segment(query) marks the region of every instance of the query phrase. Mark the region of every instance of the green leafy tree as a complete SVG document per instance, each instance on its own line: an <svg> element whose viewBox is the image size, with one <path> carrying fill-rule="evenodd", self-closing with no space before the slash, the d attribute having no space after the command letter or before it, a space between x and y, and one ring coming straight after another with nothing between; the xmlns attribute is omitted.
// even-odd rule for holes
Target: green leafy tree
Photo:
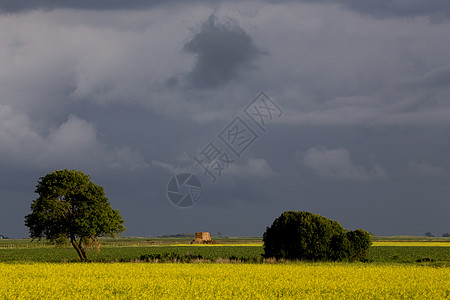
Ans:
<svg viewBox="0 0 450 300"><path fill-rule="evenodd" d="M59 243L65 240L69 240L83 262L87 260L86 247L98 241L98 237L105 236L113 237L120 234L127 229L123 226L124 221L117 210L112 209L102 187L92 182L89 176L78 170L56 170L39 179L35 192L40 196L32 202L30 214L25 217L25 224L29 229L30 237L34 239L46 238L52 242Z"/></svg>
<svg viewBox="0 0 450 300"><path fill-rule="evenodd" d="M267 228L263 236L264 248L264 257L268 258L272 257L277 258L308 260L316 261L321 260L359 260L365 257L371 244L371 237L369 233L360 229L353 231L347 231L336 221L308 212L287 211L275 220L271 226Z"/></svg>

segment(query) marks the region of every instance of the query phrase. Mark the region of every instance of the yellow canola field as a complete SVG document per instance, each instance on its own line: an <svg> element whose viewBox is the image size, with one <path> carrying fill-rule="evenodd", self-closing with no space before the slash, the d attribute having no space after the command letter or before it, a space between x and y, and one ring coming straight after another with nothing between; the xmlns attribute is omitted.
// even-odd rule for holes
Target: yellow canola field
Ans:
<svg viewBox="0 0 450 300"><path fill-rule="evenodd" d="M387 241L382 241L378 242L373 242L372 246L425 246L432 247L436 246L445 247L450 247L450 242L422 242L402 241L397 241L393 242Z"/></svg>
<svg viewBox="0 0 450 300"><path fill-rule="evenodd" d="M450 268L440 268L410 265L383 265L332 263L310 264L306 263L290 264L182 264L114 263L110 264L92 263L84 264L80 263L60 264L43 263L25 264L8 264L0 263L0 299L273 299L277 298L290 299L430 299L450 299Z"/></svg>

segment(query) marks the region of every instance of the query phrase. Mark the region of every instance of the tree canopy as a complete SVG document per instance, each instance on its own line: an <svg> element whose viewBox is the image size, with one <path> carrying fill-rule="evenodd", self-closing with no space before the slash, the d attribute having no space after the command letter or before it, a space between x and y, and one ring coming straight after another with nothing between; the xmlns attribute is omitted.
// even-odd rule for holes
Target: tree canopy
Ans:
<svg viewBox="0 0 450 300"><path fill-rule="evenodd" d="M124 221L120 215L118 210L112 209L102 187L92 182L89 176L80 171L64 169L54 171L39 179L36 189L38 196L31 204L31 213L25 217L25 224L29 229L30 237L34 239L46 238L51 241L55 242L69 240L83 262L87 259L85 245L97 241L98 237L105 236L113 237L120 234L127 229L123 226Z"/></svg>
<svg viewBox="0 0 450 300"><path fill-rule="evenodd" d="M281 258L293 260L297 259L304 260L330 260L334 261L339 260L347 260L351 261L364 259L371 244L371 237L369 233L360 229L352 231L347 231L337 222L313 213L303 211L299 212L293 211L287 211L275 220L271 226L267 228L263 236L264 248L264 256L267 258L273 257L278 259Z"/></svg>

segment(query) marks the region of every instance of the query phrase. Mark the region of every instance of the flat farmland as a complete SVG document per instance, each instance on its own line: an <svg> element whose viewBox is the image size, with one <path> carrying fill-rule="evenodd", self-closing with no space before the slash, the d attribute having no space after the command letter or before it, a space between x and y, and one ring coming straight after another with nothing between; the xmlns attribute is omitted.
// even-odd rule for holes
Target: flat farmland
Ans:
<svg viewBox="0 0 450 300"><path fill-rule="evenodd" d="M260 239L235 240L217 245L189 245L180 241L144 241L140 239L120 239L116 240L102 240L101 251L91 249L88 254L89 262L81 263L72 247L48 245L44 242L31 242L27 240L0 240L0 299L205 299L363 299L450 299L450 242L444 239L426 240L379 240L374 242L365 261L352 263L340 262L293 262L266 260L261 259L263 249Z"/></svg>
<svg viewBox="0 0 450 300"><path fill-rule="evenodd" d="M94 249L88 250L88 258L90 262L134 262L140 260L142 255L172 254L180 256L187 255L199 257L209 261L214 261L218 259L229 259L247 262L261 262L261 256L263 249L261 240L256 238L236 238L222 239L220 244L214 245L189 245L187 239L154 239L132 238L113 239L102 239L100 251ZM400 263L431 264L445 266L450 266L450 238L438 238L426 240L393 237L389 238L376 238L369 252L366 263ZM77 262L79 259L74 249L70 245L60 246L55 246L42 242L26 240L0 240L0 262Z"/></svg>

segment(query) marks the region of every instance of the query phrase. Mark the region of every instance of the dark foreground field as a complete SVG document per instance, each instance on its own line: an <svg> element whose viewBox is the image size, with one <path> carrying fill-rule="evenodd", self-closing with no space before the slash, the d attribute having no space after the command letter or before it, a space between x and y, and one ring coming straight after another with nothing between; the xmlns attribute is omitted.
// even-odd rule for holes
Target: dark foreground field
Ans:
<svg viewBox="0 0 450 300"><path fill-rule="evenodd" d="M191 261L199 258L205 261L222 261L261 262L261 256L263 249L260 238L239 238L219 239L220 245L205 245L195 246L185 245L190 241L186 239L159 239L123 238L114 240L110 239L102 239L100 253L95 248L88 251L88 259L92 262L118 262L153 261L158 257L159 261L166 260ZM375 238L375 246L371 247L366 263L398 263L423 264L450 267L450 250L448 239L429 239L405 237ZM44 242L39 242L27 240L1 240L0 245L0 262L75 262L79 260L75 250L70 246L57 246L49 245ZM384 242L388 246L383 246Z"/></svg>

